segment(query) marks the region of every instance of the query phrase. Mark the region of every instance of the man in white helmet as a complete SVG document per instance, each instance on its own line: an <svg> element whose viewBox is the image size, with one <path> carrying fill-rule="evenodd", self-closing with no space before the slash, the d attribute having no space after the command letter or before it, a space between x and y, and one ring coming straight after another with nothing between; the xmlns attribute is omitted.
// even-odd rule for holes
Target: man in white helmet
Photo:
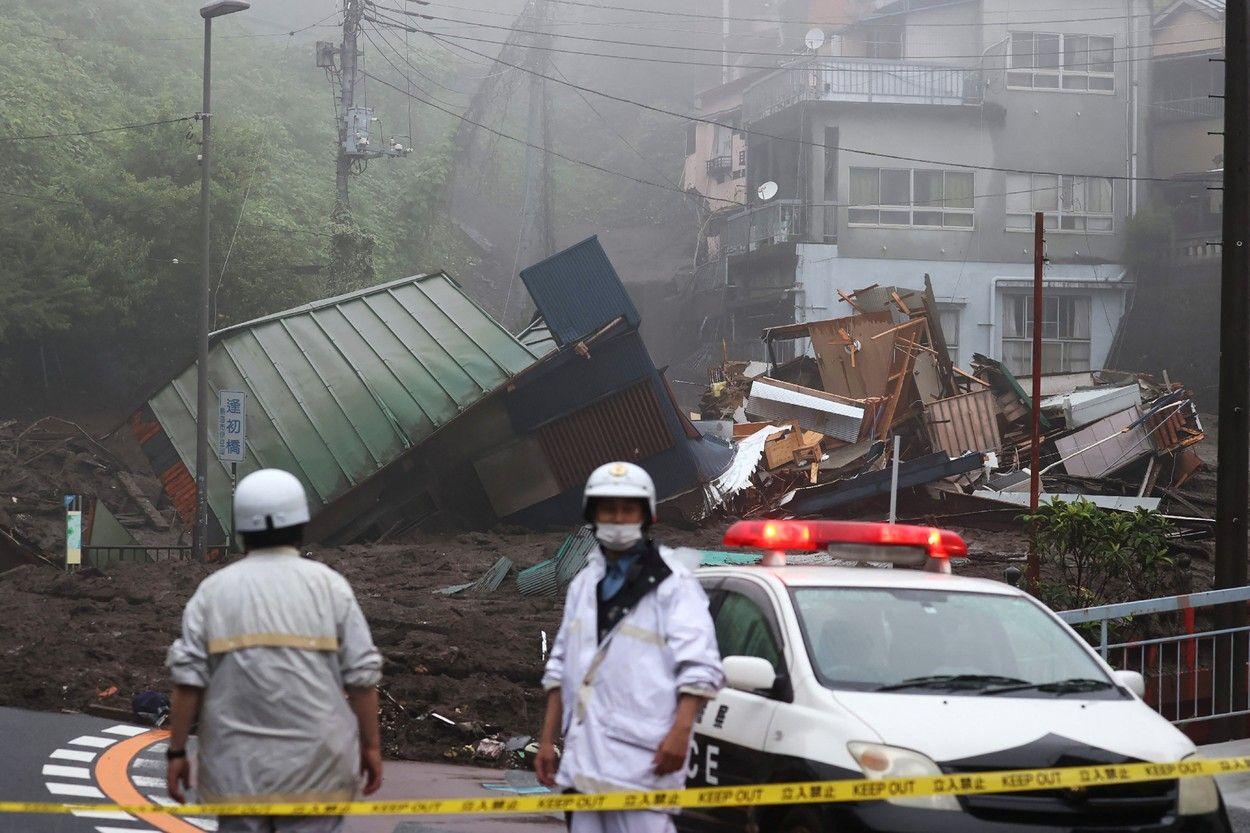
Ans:
<svg viewBox="0 0 1250 833"><path fill-rule="evenodd" d="M283 470L263 469L246 476L238 485L234 501L235 527L247 556L207 577L184 609L181 637L170 647L167 662L174 683L166 780L172 797L181 802L192 780L185 749L191 725L199 713L198 790L203 802L245 802L346 801L355 798L365 773L364 795L373 794L381 784L382 767L377 712L381 659L348 581L331 568L301 556L302 532L310 517L304 490L298 479ZM342 817L220 817L218 833L332 833L342 828Z"/></svg>
<svg viewBox="0 0 1250 833"><path fill-rule="evenodd" d="M655 517L656 491L650 476L641 467L621 462L601 466L588 478L583 505L586 519L593 524L599 544L568 589L562 622L542 679L549 696L535 769L541 783L581 793L682 788L693 725L701 705L719 691L724 680L708 599L693 574L668 547L657 546L646 534ZM675 829L670 814L651 811L573 813L569 822L572 833L668 833ZM558 732L564 735L564 752L558 763L554 746Z"/></svg>

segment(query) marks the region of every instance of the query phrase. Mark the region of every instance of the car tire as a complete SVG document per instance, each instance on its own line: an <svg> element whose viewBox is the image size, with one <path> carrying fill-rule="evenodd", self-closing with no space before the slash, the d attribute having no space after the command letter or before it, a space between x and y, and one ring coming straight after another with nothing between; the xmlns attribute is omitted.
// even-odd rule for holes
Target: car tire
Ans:
<svg viewBox="0 0 1250 833"><path fill-rule="evenodd" d="M776 829L776 833L820 833L824 828L818 814L810 808L800 808L792 809L784 815Z"/></svg>

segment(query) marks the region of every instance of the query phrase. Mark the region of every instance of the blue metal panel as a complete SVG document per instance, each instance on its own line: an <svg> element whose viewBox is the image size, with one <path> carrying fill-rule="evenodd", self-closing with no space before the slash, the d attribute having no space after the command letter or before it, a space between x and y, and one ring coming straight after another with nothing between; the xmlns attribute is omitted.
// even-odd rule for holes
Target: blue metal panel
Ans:
<svg viewBox="0 0 1250 833"><path fill-rule="evenodd" d="M541 314L560 345L571 344L596 332L615 319L623 316L631 329L640 324L639 314L596 236L592 237L521 271L520 275Z"/></svg>

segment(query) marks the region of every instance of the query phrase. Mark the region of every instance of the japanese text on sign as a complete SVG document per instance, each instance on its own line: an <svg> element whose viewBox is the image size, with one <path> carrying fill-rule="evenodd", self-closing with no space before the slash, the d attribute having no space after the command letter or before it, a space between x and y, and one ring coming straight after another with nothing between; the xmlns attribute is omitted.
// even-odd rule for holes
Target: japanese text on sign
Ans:
<svg viewBox="0 0 1250 833"><path fill-rule="evenodd" d="M236 463L244 461L246 447L246 392L221 390L219 394L218 445L217 453L222 462Z"/></svg>

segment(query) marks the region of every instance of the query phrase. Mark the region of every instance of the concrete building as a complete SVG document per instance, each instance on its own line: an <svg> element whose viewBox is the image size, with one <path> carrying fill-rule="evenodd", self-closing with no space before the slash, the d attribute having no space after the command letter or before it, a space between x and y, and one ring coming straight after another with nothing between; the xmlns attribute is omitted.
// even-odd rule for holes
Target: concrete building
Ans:
<svg viewBox="0 0 1250 833"><path fill-rule="evenodd" d="M929 274L958 362L977 352L1001 359L1018 372L1029 372L1033 211L1045 211L1047 242L1044 371L1074 371L1101 367L1111 350L1130 289L1122 262L1127 226L1142 196L1131 178L1148 170L1140 95L1149 83L1138 59L1151 47L1151 12L1147 0L1125 0L1120 11L1091 13L1085 0L1053 0L1040 9L1018 0L877 0L859 6L855 21L824 31L823 44L778 69L745 80L736 122L745 148L744 206L716 210L708 227L704 262L692 282L691 299L704 341L727 341L739 358L764 358L758 332L765 326L850 314L838 295L876 283L921 288ZM698 146L686 170L697 168Z"/></svg>

